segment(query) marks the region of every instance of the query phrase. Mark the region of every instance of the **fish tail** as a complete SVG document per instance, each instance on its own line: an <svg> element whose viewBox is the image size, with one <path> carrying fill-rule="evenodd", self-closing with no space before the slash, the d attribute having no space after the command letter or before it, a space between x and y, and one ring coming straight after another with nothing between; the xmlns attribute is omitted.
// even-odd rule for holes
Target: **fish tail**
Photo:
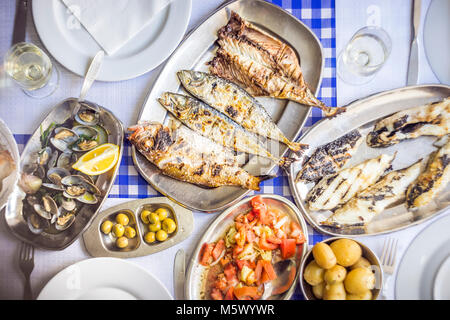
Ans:
<svg viewBox="0 0 450 320"><path fill-rule="evenodd" d="M296 158L290 157L283 157L279 159L278 165L282 168L288 168L291 164L297 160Z"/></svg>
<svg viewBox="0 0 450 320"><path fill-rule="evenodd" d="M263 175L255 176L251 177L247 182L246 188L256 191L260 191L260 186L259 186L261 182L267 180L272 179L276 177L276 175L266 174L268 175Z"/></svg>
<svg viewBox="0 0 450 320"><path fill-rule="evenodd" d="M287 141L286 143L290 150L291 150L299 155L301 155L303 152L304 151L309 148L309 145L296 142Z"/></svg>

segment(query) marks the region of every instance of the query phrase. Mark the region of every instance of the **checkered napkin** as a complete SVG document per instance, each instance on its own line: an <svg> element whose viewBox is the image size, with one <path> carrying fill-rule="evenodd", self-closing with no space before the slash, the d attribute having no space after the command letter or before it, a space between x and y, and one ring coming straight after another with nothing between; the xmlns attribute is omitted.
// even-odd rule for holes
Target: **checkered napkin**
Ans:
<svg viewBox="0 0 450 320"><path fill-rule="evenodd" d="M335 21L335 0L272 0L271 2L280 6L298 18L311 28L320 40L323 47L325 59L325 63L321 87L318 93L318 98L326 104L335 107L336 105L336 78ZM124 142L123 156L116 180L109 196L111 198L145 198L155 196L161 195L156 191L139 175L134 167L131 152L131 146L128 141ZM263 182L259 193L271 193L283 196L293 201L293 198L289 188L289 183L286 175L280 168L277 177ZM305 129L306 129L322 118L321 110L314 108L311 115L306 123ZM309 240L311 245L326 238L326 236L319 234L310 227L308 227ZM15 137L21 151L30 137L30 135L24 135L16 134ZM292 299L304 299L298 287Z"/></svg>

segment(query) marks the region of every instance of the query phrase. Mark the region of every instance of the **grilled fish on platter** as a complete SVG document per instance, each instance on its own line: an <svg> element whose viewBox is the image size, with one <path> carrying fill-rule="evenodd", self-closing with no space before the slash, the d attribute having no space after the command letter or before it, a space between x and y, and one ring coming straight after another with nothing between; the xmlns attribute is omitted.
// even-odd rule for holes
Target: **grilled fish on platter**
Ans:
<svg viewBox="0 0 450 320"><path fill-rule="evenodd" d="M407 191L407 206L411 208L423 206L427 204L442 190L446 187L450 179L450 142L447 142L444 146L431 154L425 170L412 185L410 185Z"/></svg>
<svg viewBox="0 0 450 320"><path fill-rule="evenodd" d="M227 80L207 73L187 70L182 70L177 73L180 80L186 90L193 95L218 111L224 114L247 130L254 133L286 144L292 151L297 152L308 147L300 143L292 142L286 138L282 132L274 122L263 106L254 98L244 90L235 84Z"/></svg>
<svg viewBox="0 0 450 320"><path fill-rule="evenodd" d="M367 160L353 167L342 170L334 175L322 178L311 190L308 195L306 201L310 209L315 211L320 210L329 210L333 209L339 205L347 202L357 193L365 189L376 182L391 165L395 155L382 154L378 157Z"/></svg>
<svg viewBox="0 0 450 320"><path fill-rule="evenodd" d="M258 140L258 136L247 131L241 126L213 108L194 98L184 95L166 92L162 96L159 101L167 110L183 123L193 130L210 139L224 146L240 152L250 153L268 158L282 166L287 165L292 161L286 161L285 158L280 159L274 156L268 151L264 147Z"/></svg>
<svg viewBox="0 0 450 320"><path fill-rule="evenodd" d="M401 111L394 114L377 122L372 132L367 135L367 144L372 147L386 147L398 143L403 140L416 138L423 135L430 136L435 136L439 137L450 133L450 98L447 98L442 101L435 102Z"/></svg>
<svg viewBox="0 0 450 320"><path fill-rule="evenodd" d="M336 228L343 228L355 226L363 226L367 224L377 215L390 205L398 202L404 200L408 186L418 177L422 169L422 163L420 161L408 167L400 170L390 172L383 177L376 183L357 194L344 205L338 209L328 218L321 224Z"/></svg>
<svg viewBox="0 0 450 320"><path fill-rule="evenodd" d="M318 147L311 156L304 163L296 178L296 182L302 181L309 182L314 182L324 177L335 173L346 164L348 160L352 157L363 140L363 138L358 130L354 130L327 144Z"/></svg>
<svg viewBox="0 0 450 320"><path fill-rule="evenodd" d="M255 190L259 190L259 183L265 178L253 176L239 166L236 158L231 151L223 147L187 128L182 126L176 129L166 127L159 123L151 122L146 122L134 126L127 129L133 133L128 138L141 154L160 169L162 173L176 179L195 184L208 187L216 187L228 185L240 187Z"/></svg>
<svg viewBox="0 0 450 320"><path fill-rule="evenodd" d="M345 110L345 108L335 108L329 107L315 97L305 81L295 52L290 46L241 18L237 13L232 12L228 24L219 30L217 43L219 47L214 58L210 63L210 71L216 75L234 82L245 88L251 94L255 96L270 96L275 98L292 100L308 106L319 107L326 116L333 116Z"/></svg>

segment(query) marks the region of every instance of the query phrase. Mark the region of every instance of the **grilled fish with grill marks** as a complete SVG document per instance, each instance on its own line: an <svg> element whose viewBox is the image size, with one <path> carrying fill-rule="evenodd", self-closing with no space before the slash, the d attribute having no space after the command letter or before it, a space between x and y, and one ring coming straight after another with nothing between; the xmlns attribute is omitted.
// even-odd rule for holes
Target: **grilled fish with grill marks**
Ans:
<svg viewBox="0 0 450 320"><path fill-rule="evenodd" d="M234 82L245 88L251 94L255 96L270 96L275 98L292 100L308 106L319 107L326 116L333 116L344 111L346 108L335 108L329 107L315 97L305 81L295 52L291 47L250 23L244 20L236 12L232 12L228 24L219 30L217 43L219 47L214 58L210 63L210 71L216 75Z"/></svg>
<svg viewBox="0 0 450 320"><path fill-rule="evenodd" d="M410 185L407 191L407 205L409 208L420 207L429 203L440 191L446 187L450 180L450 142L447 142L444 146L431 154L425 170L412 185Z"/></svg>
<svg viewBox="0 0 450 320"><path fill-rule="evenodd" d="M321 210L329 210L333 209L339 205L348 202L356 193L365 189L376 182L391 165L395 155L382 154L379 157L367 160L353 167L342 170L336 174L331 176L322 178L309 193L306 200L309 208L314 211Z"/></svg>
<svg viewBox="0 0 450 320"><path fill-rule="evenodd" d="M287 145L292 151L297 152L307 148L307 145L289 141L284 135L261 104L243 89L231 82L216 76L202 72L187 70L181 70L177 74L185 89L194 96L206 103L218 111L224 114L250 132L281 142Z"/></svg>
<svg viewBox="0 0 450 320"><path fill-rule="evenodd" d="M347 163L347 162L353 155L363 140L363 138L358 130L354 130L327 144L321 146L316 149L310 158L306 159L301 169L296 177L296 181L315 182L324 177L335 173Z"/></svg>
<svg viewBox="0 0 450 320"><path fill-rule="evenodd" d="M386 147L398 143L403 140L416 138L423 135L440 137L450 133L450 98L447 98L442 101L435 102L405 110L394 114L377 122L372 132L367 135L367 144L372 147Z"/></svg>
<svg viewBox="0 0 450 320"><path fill-rule="evenodd" d="M231 151L221 146L185 127L181 126L176 129L165 127L160 123L146 122L128 128L132 133L128 138L141 154L160 169L162 173L176 179L187 182L207 187L236 186L253 190L259 190L259 183L266 178L253 176L239 166L236 158Z"/></svg>

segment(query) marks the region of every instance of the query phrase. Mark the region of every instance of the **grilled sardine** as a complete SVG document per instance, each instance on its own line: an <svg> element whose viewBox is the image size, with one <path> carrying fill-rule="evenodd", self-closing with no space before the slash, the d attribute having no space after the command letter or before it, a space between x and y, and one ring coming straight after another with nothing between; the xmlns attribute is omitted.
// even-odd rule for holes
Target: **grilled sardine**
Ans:
<svg viewBox="0 0 450 320"><path fill-rule="evenodd" d="M314 182L328 175L334 174L347 163L347 162L353 155L363 140L362 136L358 130L354 130L327 144L321 146L316 149L309 159L307 158L298 174L297 173L296 181Z"/></svg>
<svg viewBox="0 0 450 320"><path fill-rule="evenodd" d="M353 196L376 182L391 165L395 155L382 154L379 157L367 160L353 167L342 170L334 175L322 178L311 190L308 195L306 201L310 210L331 210L337 207L338 205L343 204L350 200Z"/></svg>
<svg viewBox="0 0 450 320"><path fill-rule="evenodd" d="M450 98L447 98L442 101L427 104L402 111L394 114L377 122L372 132L367 135L367 144L372 147L386 147L398 143L403 140L416 138L423 135L430 136L435 136L439 137L450 133Z"/></svg>
<svg viewBox="0 0 450 320"><path fill-rule="evenodd" d="M133 126L128 129L132 134L128 138L141 154L160 169L162 173L179 180L207 187L216 187L228 185L240 187L255 190L259 190L259 184L263 179L263 177L256 177L250 174L239 166L237 160L231 151L222 146L217 144L195 132L185 127L181 126L174 130L159 123L147 122Z"/></svg>
<svg viewBox="0 0 450 320"><path fill-rule="evenodd" d="M431 154L424 172L420 174L420 175L414 183L410 185L407 191L407 206L410 208L423 206L429 203L440 191L446 187L450 180L450 142L447 142L444 146Z"/></svg>
<svg viewBox="0 0 450 320"><path fill-rule="evenodd" d="M418 177L422 168L421 160L409 167L388 173L373 185L367 188L348 201L344 206L338 209L326 220L321 224L337 228L343 228L355 226L362 226L368 224L377 214L381 213L384 209L390 205L398 202L404 200L408 186Z"/></svg>
<svg viewBox="0 0 450 320"><path fill-rule="evenodd" d="M219 30L217 43L219 47L214 58L210 63L210 71L214 74L234 82L245 88L251 94L255 96L270 96L275 98L292 100L308 106L319 107L326 116L333 116L345 110L345 108L335 108L329 107L315 97L305 81L295 52L291 47L250 23L244 20L236 12L232 12L228 24Z"/></svg>
<svg viewBox="0 0 450 320"><path fill-rule="evenodd" d="M177 73L177 74L185 89L191 94L227 116L247 130L258 135L282 142L295 152L305 149L308 146L288 140L284 135L261 104L254 98L244 90L232 82L210 74L196 71L183 70Z"/></svg>

